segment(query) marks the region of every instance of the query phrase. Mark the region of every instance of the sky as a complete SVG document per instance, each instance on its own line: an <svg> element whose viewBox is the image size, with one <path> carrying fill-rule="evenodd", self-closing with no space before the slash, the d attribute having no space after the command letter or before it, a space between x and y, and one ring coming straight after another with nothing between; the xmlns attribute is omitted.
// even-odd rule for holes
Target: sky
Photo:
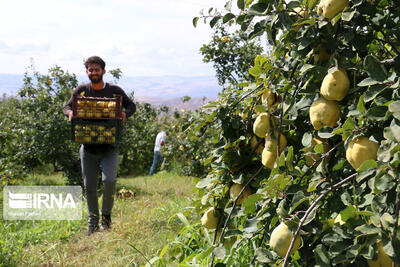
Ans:
<svg viewBox="0 0 400 267"><path fill-rule="evenodd" d="M199 22L195 29L192 24L192 18L200 15L200 10L215 7L222 11L226 0L151 0L145 1L131 0L2 0L1 4L0 29L0 73L15 74L23 74L32 63L39 72L46 73L48 69L56 65L78 75L84 75L83 59L95 55L101 56L106 62L106 70L120 68L125 76L166 76L170 75L187 76L204 76L215 75L211 64L203 63L199 50L202 44L210 42L212 31L209 25Z"/></svg>

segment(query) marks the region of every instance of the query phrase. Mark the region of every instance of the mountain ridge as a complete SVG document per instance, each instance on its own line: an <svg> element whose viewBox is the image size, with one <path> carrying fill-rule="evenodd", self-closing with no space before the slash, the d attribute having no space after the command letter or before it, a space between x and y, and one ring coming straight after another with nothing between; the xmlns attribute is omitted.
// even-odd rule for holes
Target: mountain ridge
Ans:
<svg viewBox="0 0 400 267"><path fill-rule="evenodd" d="M117 83L128 94L134 92L134 96L137 101L148 103L155 106L166 105L173 109L195 109L212 100L216 99L220 89L216 78L212 76L175 76L130 76L122 77ZM16 95L19 90L23 85L23 81L24 75L20 74L0 74L0 95ZM112 75L106 74L103 79L107 82L114 83ZM77 76L78 82L83 83L88 82L87 76ZM192 98L184 104L181 99L184 95Z"/></svg>

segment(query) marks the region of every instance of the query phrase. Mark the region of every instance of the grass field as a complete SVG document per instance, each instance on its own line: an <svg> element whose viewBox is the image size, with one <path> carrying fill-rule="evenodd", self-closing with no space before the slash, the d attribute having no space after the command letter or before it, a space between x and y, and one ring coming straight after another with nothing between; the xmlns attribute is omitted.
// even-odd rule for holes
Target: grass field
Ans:
<svg viewBox="0 0 400 267"><path fill-rule="evenodd" d="M113 225L111 231L101 231L88 237L85 234L87 227L87 213L84 209L83 219L79 221L0 221L0 262L7 266L144 266L148 260L156 256L167 243L174 238L183 225L176 213L181 213L191 221L198 219L189 206L191 193L195 183L194 178L181 176L172 173L160 172L151 177L136 177L118 178L117 189L126 188L136 192L136 196L128 199L116 198L112 215ZM60 175L38 175L30 179L30 184L63 184L64 182Z"/></svg>

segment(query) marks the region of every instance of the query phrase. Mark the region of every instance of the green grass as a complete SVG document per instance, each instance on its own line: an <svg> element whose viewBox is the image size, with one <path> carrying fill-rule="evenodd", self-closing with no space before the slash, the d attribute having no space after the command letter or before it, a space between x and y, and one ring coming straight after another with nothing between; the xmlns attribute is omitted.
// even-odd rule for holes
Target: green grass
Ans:
<svg viewBox="0 0 400 267"><path fill-rule="evenodd" d="M136 197L127 199L116 197L112 216L113 226L112 231L102 231L89 237L85 236L87 216L85 209L82 220L78 221L0 221L0 261L9 266L50 266L54 265L67 266L119 266L123 265L142 266L146 265L146 258L150 259L158 255L160 250L175 237L183 225L179 218L173 215L180 212L189 218L198 219L190 208L186 208L190 203L190 196L194 185L193 178L181 176L172 173L160 172L151 177L119 178L117 186L118 190L122 188L130 189L136 193ZM34 175L29 184L64 184L63 178L58 175Z"/></svg>

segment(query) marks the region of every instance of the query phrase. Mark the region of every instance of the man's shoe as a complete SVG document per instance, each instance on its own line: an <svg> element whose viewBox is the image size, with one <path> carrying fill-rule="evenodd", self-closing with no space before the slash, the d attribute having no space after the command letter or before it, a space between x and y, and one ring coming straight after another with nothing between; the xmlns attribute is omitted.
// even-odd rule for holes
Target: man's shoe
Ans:
<svg viewBox="0 0 400 267"><path fill-rule="evenodd" d="M95 232L99 231L99 225L95 224L90 224L88 230L86 234L88 235L86 236L89 236Z"/></svg>
<svg viewBox="0 0 400 267"><path fill-rule="evenodd" d="M102 215L102 220L101 222L102 228L106 230L111 228L111 216L109 215Z"/></svg>

